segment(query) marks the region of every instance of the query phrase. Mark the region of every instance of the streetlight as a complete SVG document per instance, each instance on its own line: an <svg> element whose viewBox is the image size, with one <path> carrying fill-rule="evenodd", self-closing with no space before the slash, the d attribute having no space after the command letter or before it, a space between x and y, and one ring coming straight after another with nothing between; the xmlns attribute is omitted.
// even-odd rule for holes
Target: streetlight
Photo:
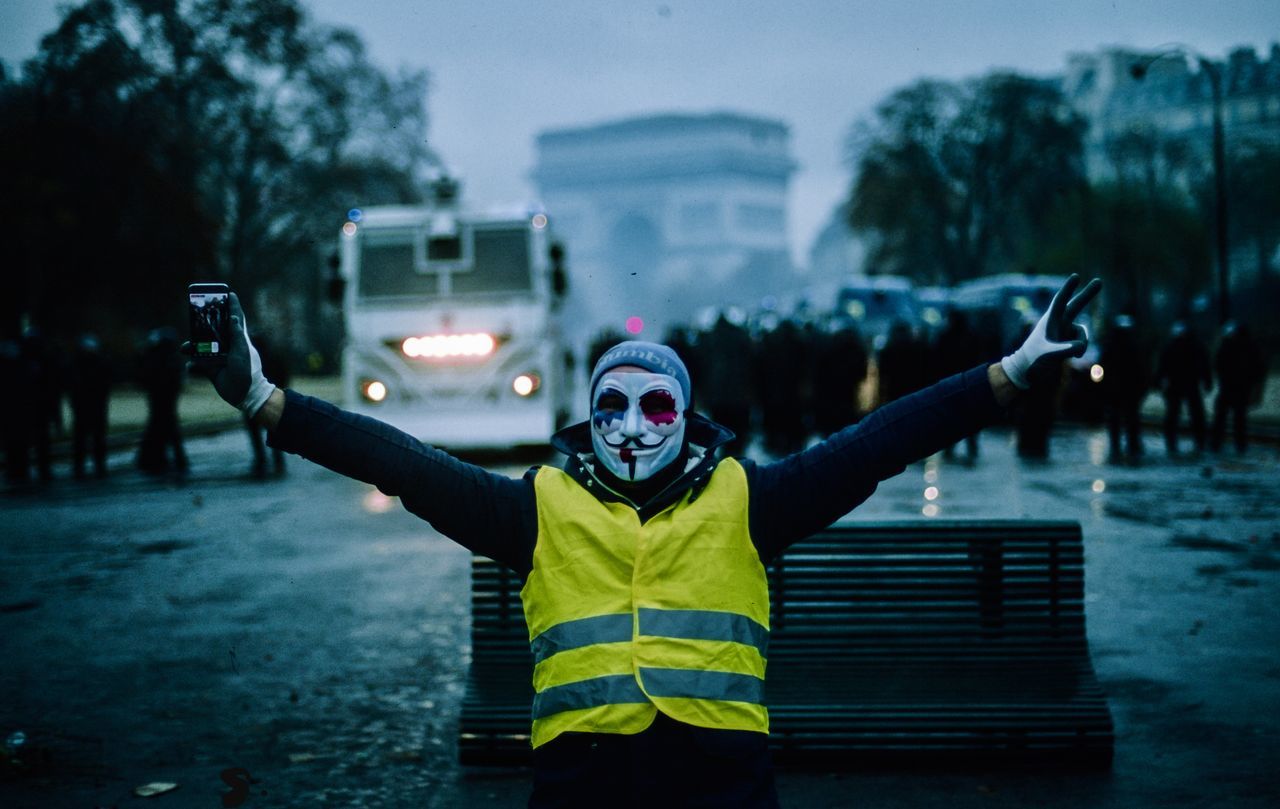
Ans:
<svg viewBox="0 0 1280 809"><path fill-rule="evenodd" d="M1220 322L1225 323L1230 317L1229 292L1229 273L1227 235L1227 210L1225 184L1225 152L1223 124L1221 75L1217 66L1195 50L1183 45L1175 45L1145 60L1130 66L1130 74L1136 80L1144 79L1153 63L1162 58L1175 55L1194 59L1209 78L1212 97L1212 128L1215 198L1216 244L1219 281L1219 308Z"/></svg>

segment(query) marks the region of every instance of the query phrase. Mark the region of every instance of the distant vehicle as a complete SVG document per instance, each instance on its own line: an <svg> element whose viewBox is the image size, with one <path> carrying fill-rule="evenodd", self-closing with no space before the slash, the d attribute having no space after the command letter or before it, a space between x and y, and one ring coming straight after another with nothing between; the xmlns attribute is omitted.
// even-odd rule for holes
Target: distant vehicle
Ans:
<svg viewBox="0 0 1280 809"><path fill-rule="evenodd" d="M952 307L951 291L948 287L935 286L915 288L915 293L922 335L931 339L946 325L948 315Z"/></svg>
<svg viewBox="0 0 1280 809"><path fill-rule="evenodd" d="M1006 273L979 278L956 285L952 290L951 304L968 315L970 324L1002 351L1010 350L1026 325L1033 324L1047 308L1054 294L1065 281L1065 277Z"/></svg>
<svg viewBox="0 0 1280 809"><path fill-rule="evenodd" d="M352 210L341 234L340 269L345 283L344 310L347 340L343 357L343 388L346 407L392 424L429 443L454 448L504 448L519 445L545 445L555 429L568 421L573 395L573 356L561 329L559 309L567 284L549 233L549 218L542 212L487 214L458 211L451 194L441 194L438 202L425 206L383 206Z"/></svg>
<svg viewBox="0 0 1280 809"><path fill-rule="evenodd" d="M1020 339L1025 329L1036 322L1048 307L1054 295L1066 280L1063 276L1014 274L1000 274L976 279L954 286L951 297L952 306L967 313L972 327L984 337L993 356L1012 350ZM1096 340L1091 339L1085 355L1068 361L1071 372L1063 401L1063 411L1066 415L1093 421L1101 417L1100 381L1105 371L1097 363L1100 352ZM1092 323L1092 314L1097 305L1088 308L1077 319L1093 337L1097 335Z"/></svg>
<svg viewBox="0 0 1280 809"><path fill-rule="evenodd" d="M919 312L912 282L908 279L896 276L852 276L842 283L836 294L834 314L851 319L871 349L878 351L886 342L891 327L895 321L902 321L916 328L919 322Z"/></svg>

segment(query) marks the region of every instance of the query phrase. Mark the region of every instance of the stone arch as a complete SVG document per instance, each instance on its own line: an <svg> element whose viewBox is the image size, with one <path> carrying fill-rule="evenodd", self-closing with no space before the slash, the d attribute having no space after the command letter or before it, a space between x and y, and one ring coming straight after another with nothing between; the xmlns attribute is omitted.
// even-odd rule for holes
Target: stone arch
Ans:
<svg viewBox="0 0 1280 809"><path fill-rule="evenodd" d="M632 211L620 217L613 225L610 231L606 248L608 264L624 279L633 277L638 279L646 286L651 285L664 256L665 248L662 233L652 218L640 212Z"/></svg>

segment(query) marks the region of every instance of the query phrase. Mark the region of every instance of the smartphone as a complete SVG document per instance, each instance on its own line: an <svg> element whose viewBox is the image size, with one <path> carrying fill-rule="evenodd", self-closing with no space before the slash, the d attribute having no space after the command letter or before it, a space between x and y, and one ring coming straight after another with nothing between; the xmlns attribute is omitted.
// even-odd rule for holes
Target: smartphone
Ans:
<svg viewBox="0 0 1280 809"><path fill-rule="evenodd" d="M226 363L230 345L230 292L227 284L215 283L198 283L189 286L189 306L190 340L193 358L200 363L217 365Z"/></svg>

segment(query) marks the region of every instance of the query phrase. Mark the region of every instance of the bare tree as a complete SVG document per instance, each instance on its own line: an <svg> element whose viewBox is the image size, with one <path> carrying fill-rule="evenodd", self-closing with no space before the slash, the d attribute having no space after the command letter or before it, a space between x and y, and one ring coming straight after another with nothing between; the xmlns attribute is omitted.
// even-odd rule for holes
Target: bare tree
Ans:
<svg viewBox="0 0 1280 809"><path fill-rule="evenodd" d="M869 264L874 272L908 275L926 283L951 283L1027 263L1054 209L1085 187L1081 140L1085 123L1070 107L1053 83L1001 72L960 84L922 80L895 93L877 108L875 120L858 125L849 141L850 158L857 171L849 206L851 227L871 240Z"/></svg>

